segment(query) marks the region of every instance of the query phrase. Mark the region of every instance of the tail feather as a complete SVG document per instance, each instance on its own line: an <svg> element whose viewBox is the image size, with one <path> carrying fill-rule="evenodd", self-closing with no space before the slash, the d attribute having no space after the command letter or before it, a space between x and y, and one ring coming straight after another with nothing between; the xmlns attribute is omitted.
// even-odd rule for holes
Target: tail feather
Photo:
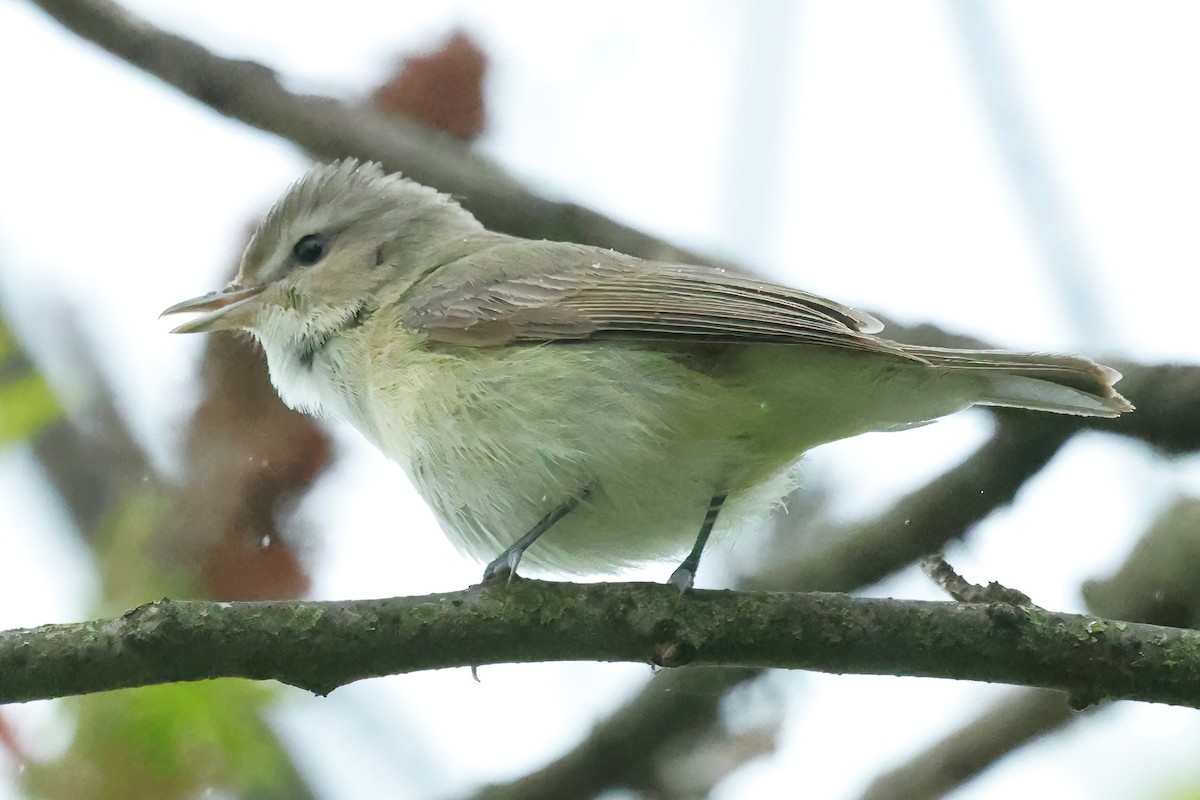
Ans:
<svg viewBox="0 0 1200 800"><path fill-rule="evenodd" d="M1046 354L1024 354L1005 351L965 350L904 345L906 354L926 362L934 368L975 373L984 380L985 386L978 404L1021 408L1087 416L1117 417L1135 407L1112 387L1121 377L1120 372L1081 357Z"/></svg>

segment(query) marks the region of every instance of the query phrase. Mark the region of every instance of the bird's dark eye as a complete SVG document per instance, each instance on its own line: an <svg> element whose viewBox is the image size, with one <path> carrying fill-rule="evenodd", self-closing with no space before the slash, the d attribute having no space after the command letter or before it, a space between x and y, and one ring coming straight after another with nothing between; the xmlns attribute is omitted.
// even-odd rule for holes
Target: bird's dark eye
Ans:
<svg viewBox="0 0 1200 800"><path fill-rule="evenodd" d="M318 233L305 235L296 242L292 249L292 255L299 266L311 266L319 262L327 254L329 247L329 240L327 236Z"/></svg>

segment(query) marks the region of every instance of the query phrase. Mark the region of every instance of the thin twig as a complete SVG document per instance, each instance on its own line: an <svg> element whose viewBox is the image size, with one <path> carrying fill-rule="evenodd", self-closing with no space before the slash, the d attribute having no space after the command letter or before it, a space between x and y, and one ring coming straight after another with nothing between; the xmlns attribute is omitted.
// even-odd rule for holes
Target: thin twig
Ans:
<svg viewBox="0 0 1200 800"><path fill-rule="evenodd" d="M901 765L876 777L861 800L930 800L941 797L967 782L1013 751L1081 718L1071 710L1063 693L1046 690L1024 690L1009 697ZM1197 580L1200 563L1200 500L1182 500L1163 514L1143 536L1129 558L1113 577L1085 585L1085 597L1094 612L1162 625L1194 626L1200 615L1200 593Z"/></svg>
<svg viewBox="0 0 1200 800"><path fill-rule="evenodd" d="M179 37L173 37L123 12L111 3L80 0L45 0L38 4L73 30L136 63L224 113L284 136L323 158L353 154L382 161L386 166L455 194L491 227L520 235L585 241L645 256L694 261L701 259L569 205L554 204L524 192L489 164L452 143L401 122L360 124L360 110L329 99L296 97L285 92L269 70L253 64L218 58ZM810 560L800 579L803 584L847 589L888 573L968 526L991 508L973 508L946 536L931 523L913 542L881 557L854 558L896 541L895 533L903 522L937 521L937 515L924 513L919 505L910 504L903 513L917 509L916 515L886 517L887 523L872 531L863 527L848 547L836 547ZM1139 368L1145 373L1169 371L1168 381L1148 380L1144 385L1166 402L1151 404L1135 383L1135 375L1127 368L1124 389L1141 407L1139 413L1115 422L1101 422L1093 426L1135 436L1171 452L1194 450L1200 437L1200 414L1196 414L1200 371L1192 367ZM332 117L308 131L307 117ZM902 329L898 338L912 339L918 331ZM258 81L245 81L245 72L258 73ZM1180 393L1174 391L1181 383L1192 387ZM143 35L153 46L144 47ZM141 51L139 59L127 55ZM237 94L245 88L249 98ZM182 43L176 51L171 42Z"/></svg>
<svg viewBox="0 0 1200 800"><path fill-rule="evenodd" d="M1006 603L1016 606L1033 608L1034 605L1029 597L1020 591L1002 585L996 582L990 582L986 585L973 584L968 581L947 562L942 553L927 556L921 560L920 565L925 574L953 598L960 602L985 603Z"/></svg>

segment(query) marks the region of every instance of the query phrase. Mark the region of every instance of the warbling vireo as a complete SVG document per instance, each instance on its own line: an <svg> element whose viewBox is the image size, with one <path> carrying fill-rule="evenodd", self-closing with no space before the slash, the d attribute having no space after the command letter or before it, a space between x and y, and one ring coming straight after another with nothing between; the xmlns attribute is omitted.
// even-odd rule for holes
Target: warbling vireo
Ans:
<svg viewBox="0 0 1200 800"><path fill-rule="evenodd" d="M820 297L716 268L653 262L586 245L527 240L488 231L450 197L372 165L349 160L314 168L290 189L263 220L246 250L236 279L222 291L179 303L163 313L203 312L174 332L247 329L264 348L272 380L284 402L293 408L346 420L406 471L458 548L489 562L484 576L514 571L523 554L540 566L571 573L608 570L634 562L675 556L696 542L670 581L689 588L709 533L734 528L774 504L794 485L791 467L809 447L869 431L901 431L977 403L1110 418L1133 408L1112 386L1120 375L1085 358L911 346L876 337L882 326L874 317Z"/></svg>

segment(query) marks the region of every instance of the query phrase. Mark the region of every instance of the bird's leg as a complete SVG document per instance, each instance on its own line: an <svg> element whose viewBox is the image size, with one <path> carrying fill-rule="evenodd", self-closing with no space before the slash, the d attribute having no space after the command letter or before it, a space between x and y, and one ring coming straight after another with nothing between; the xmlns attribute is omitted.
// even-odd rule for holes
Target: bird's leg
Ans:
<svg viewBox="0 0 1200 800"><path fill-rule="evenodd" d="M668 582L678 588L682 594L692 587L702 553L716 521L721 508L727 496L724 492L711 498L706 515L692 550L671 576Z"/></svg>
<svg viewBox="0 0 1200 800"><path fill-rule="evenodd" d="M580 496L572 497L542 518L539 522L486 566L482 581L486 582L498 575L507 572L509 582L515 574L516 569L526 549L536 541L539 537L570 512L589 494L586 490Z"/></svg>

